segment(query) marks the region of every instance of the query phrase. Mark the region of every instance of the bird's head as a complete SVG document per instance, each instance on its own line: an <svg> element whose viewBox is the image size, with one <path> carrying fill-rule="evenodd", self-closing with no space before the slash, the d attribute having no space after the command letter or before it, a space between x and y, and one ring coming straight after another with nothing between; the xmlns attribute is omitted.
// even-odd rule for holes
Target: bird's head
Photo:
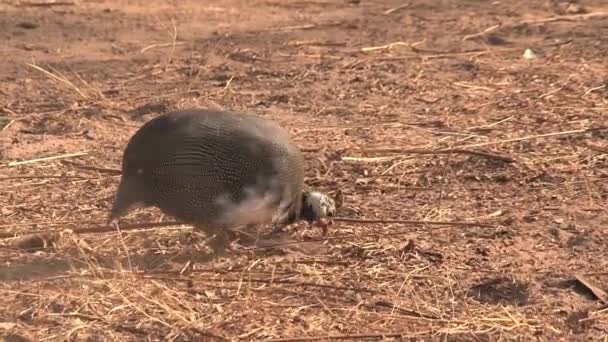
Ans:
<svg viewBox="0 0 608 342"><path fill-rule="evenodd" d="M335 216L337 210L336 201L327 194L314 191L308 191L303 193L302 200L302 210L300 215L302 219L321 227L326 231L327 226L329 225L328 218Z"/></svg>

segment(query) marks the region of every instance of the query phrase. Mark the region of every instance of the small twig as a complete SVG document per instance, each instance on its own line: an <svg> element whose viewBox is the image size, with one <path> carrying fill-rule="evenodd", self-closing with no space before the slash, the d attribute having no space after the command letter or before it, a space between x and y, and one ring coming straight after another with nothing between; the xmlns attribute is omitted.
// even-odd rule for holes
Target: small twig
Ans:
<svg viewBox="0 0 608 342"><path fill-rule="evenodd" d="M595 206L595 203L593 193L589 180L586 175L584 171L584 170L581 169L580 171L583 181L583 183L585 186L586 191L588 196L589 202L592 205L590 206Z"/></svg>
<svg viewBox="0 0 608 342"><path fill-rule="evenodd" d="M16 120L10 120L1 130L0 128L0 132L2 132L8 129L11 125L15 123Z"/></svg>
<svg viewBox="0 0 608 342"><path fill-rule="evenodd" d="M0 181L10 180L21 179L77 179L81 180L98 179L93 177L73 176L53 175L49 175L45 176L43 175L41 176L18 176L0 177Z"/></svg>
<svg viewBox="0 0 608 342"><path fill-rule="evenodd" d="M464 36L462 39L462 41L464 41L475 38L480 37L497 29L501 26L499 25L495 25L486 29L481 32Z"/></svg>
<svg viewBox="0 0 608 342"><path fill-rule="evenodd" d="M346 43L339 42L323 41L312 40L309 40L305 41L291 41L286 43L285 45L288 46L292 46L296 47L303 46L329 46L331 47L336 46L343 47L341 46L346 46Z"/></svg>
<svg viewBox="0 0 608 342"><path fill-rule="evenodd" d="M373 309L376 307L381 307L388 308L394 311L396 311L403 315L408 316L423 318L431 320L436 320L440 319L438 316L432 315L423 314L419 312L409 309L404 308L393 303L380 300L382 301L377 301L372 305L364 305L369 307Z"/></svg>
<svg viewBox="0 0 608 342"><path fill-rule="evenodd" d="M596 146L589 143L588 143L584 146L591 150L602 153L607 153L608 155L608 148L605 148L600 146Z"/></svg>
<svg viewBox="0 0 608 342"><path fill-rule="evenodd" d="M553 22L562 21L572 21L590 19L592 18L608 16L608 12L592 12L592 13L569 15L563 15L545 18L533 20L523 21L515 26L528 25L535 25Z"/></svg>
<svg viewBox="0 0 608 342"><path fill-rule="evenodd" d="M47 2L22 2L17 6L26 7L41 7L60 6L70 6L75 5L77 4L73 1L51 1Z"/></svg>
<svg viewBox="0 0 608 342"><path fill-rule="evenodd" d="M121 224L121 232L140 229L145 229L175 226L182 226L186 224L180 222L173 221L171 222L150 222L134 224ZM115 232L116 230L115 226L109 225L98 224L91 227L81 227L72 229L72 232L77 234L98 233L102 233ZM53 233L57 233L65 231L64 229L56 229L52 230L35 230L4 233L0 233L0 239L9 238L26 235L34 234ZM5 227L9 227L12 225L2 225ZM71 223L78 223L76 220Z"/></svg>
<svg viewBox="0 0 608 342"><path fill-rule="evenodd" d="M332 340L347 340L370 339L386 338L395 337L403 338L412 337L420 337L428 334L422 334L410 335L404 332L387 332L385 333L375 333L355 334L333 335L320 336L300 337L281 338L265 340L267 342L302 342L309 341Z"/></svg>
<svg viewBox="0 0 608 342"><path fill-rule="evenodd" d="M509 139L489 142L462 146L459 148L469 148L487 146L508 143L516 142L535 139L541 138L558 136L571 135L591 132L593 131L604 130L608 129L607 127L598 127L596 128L591 128L576 130L557 132L548 133L530 136Z"/></svg>
<svg viewBox="0 0 608 342"><path fill-rule="evenodd" d="M9 108L5 106L1 107L0 110L1 110L5 112L14 116L19 116L19 114Z"/></svg>
<svg viewBox="0 0 608 342"><path fill-rule="evenodd" d="M448 179L446 177L451 158L454 152L453 145L456 141L453 141L449 149L445 163L444 168L443 166L442 180ZM437 210L440 210L441 208L444 195L445 181L442 181L440 185L437 204Z"/></svg>
<svg viewBox="0 0 608 342"><path fill-rule="evenodd" d="M20 165L33 163L45 161L61 159L75 157L86 155L89 153L87 151L83 151L81 152L74 153L68 154L64 154L60 155L41 158L29 160L22 161L18 161L10 162L6 165L10 167Z"/></svg>
<svg viewBox="0 0 608 342"><path fill-rule="evenodd" d="M515 47L511 48L491 49L482 50L478 50L458 52L451 52L431 54L417 54L400 56L378 57L372 59L372 60L389 61L395 61L412 59L416 58L425 59L435 59L456 57L463 56L471 56L476 57L489 54L493 54L513 52L518 52L522 49L519 47ZM568 40L559 42L537 45L540 47L554 47L563 45L571 43L573 41L570 39ZM417 49L414 49L415 52L421 52Z"/></svg>
<svg viewBox="0 0 608 342"><path fill-rule="evenodd" d="M584 286L590 291L591 291L596 298L602 303L608 303L608 294L602 289L596 286L589 281L586 277L581 274L575 274L574 276L577 281Z"/></svg>
<svg viewBox="0 0 608 342"><path fill-rule="evenodd" d="M585 96L594 91L606 88L606 84L604 84L604 85L596 87L591 88L584 93L583 96Z"/></svg>
<svg viewBox="0 0 608 342"><path fill-rule="evenodd" d="M287 31L300 30L304 30L311 29L317 27L317 25L315 24L304 24L306 25L301 25L289 26L278 28L275 30L282 31Z"/></svg>
<svg viewBox="0 0 608 342"><path fill-rule="evenodd" d="M377 123L372 126L368 125L343 125L337 126L325 125L322 127L317 126L311 127L305 126L297 129L297 133L308 132L335 130L348 130L352 129L369 130L375 130L379 128L386 129L401 129L405 126L410 126L405 124L396 122L388 122L384 123ZM317 114L321 113L324 110L320 110Z"/></svg>
<svg viewBox="0 0 608 342"><path fill-rule="evenodd" d="M570 75L569 75L562 85L558 88L543 94L538 97L542 99L545 98L557 93L563 89L567 84L570 80L570 79L576 75L572 74Z"/></svg>
<svg viewBox="0 0 608 342"><path fill-rule="evenodd" d="M373 157L342 157L341 160L346 161L361 162L368 163L372 163L385 162L406 157L405 155L392 155L394 156Z"/></svg>
<svg viewBox="0 0 608 342"><path fill-rule="evenodd" d="M514 116L513 115L504 119L488 124L477 126L469 127L465 130L470 131L471 131L483 129L487 129L495 126L510 120L514 118Z"/></svg>
<svg viewBox="0 0 608 342"><path fill-rule="evenodd" d="M389 15L400 10L405 9L405 8L410 6L410 3L406 3L404 4L394 8L389 9L383 12L384 15Z"/></svg>
<svg viewBox="0 0 608 342"><path fill-rule="evenodd" d="M124 250L126 254L128 266L129 266L129 269L132 273L133 269L129 251L123 237L122 232L118 223L119 222L115 222L114 224L117 234L118 232L119 239Z"/></svg>
<svg viewBox="0 0 608 342"><path fill-rule="evenodd" d="M41 225L48 226L52 226L72 224L81 224L79 225L88 224L98 224L100 221L86 221L78 220L68 221L70 220L62 221L56 221L43 220L39 221L23 222L19 222L0 224L0 228L14 227L37 226ZM21 232L24 234L27 232ZM37 231L31 232L36 233ZM13 235L9 235L9 237L11 236Z"/></svg>
<svg viewBox="0 0 608 342"><path fill-rule="evenodd" d="M279 53L280 56L285 57L293 57L291 58L297 57L321 59L321 58L339 60L344 58L342 57L323 54L295 54Z"/></svg>
<svg viewBox="0 0 608 342"><path fill-rule="evenodd" d="M76 85L67 79L56 75L36 65L30 63L26 63L26 65L31 67L43 73L53 80L63 83L74 89L83 99L87 100L90 98L82 92Z"/></svg>
<svg viewBox="0 0 608 342"><path fill-rule="evenodd" d="M432 150L421 148L413 148L409 149L396 147L377 147L362 149L358 150L362 152L374 153L398 153L433 154L460 153L472 154L492 159L502 160L509 163L515 161L510 157L498 155L490 153L470 150L470 148L504 144L527 140L531 140L536 139L576 134L587 133L595 131L607 130L608 127L597 127L593 128L580 129L569 131L557 132L540 134L502 140L491 141L483 143L459 146L452 149ZM309 152L318 152L320 149L309 148L302 151Z"/></svg>
<svg viewBox="0 0 608 342"><path fill-rule="evenodd" d="M491 228L496 225L471 222L430 221L412 220L371 219L364 219L342 218L336 217L331 220L338 222L363 223L392 223L418 225L435 225L469 227L482 227ZM184 222L174 221L166 222L148 222L133 224L121 224L121 231L127 231L143 229L153 229L162 227L177 226L190 226ZM71 229L72 233L81 234L116 232L116 226L109 224L98 224L91 227L82 227ZM52 230L35 230L4 233L0 233L0 239L11 238L32 234L57 233L65 231L64 229L56 229ZM337 236L320 239L319 241L323 241L341 238L350 237L346 235L344 236ZM78 221L73 221L73 223L78 223ZM395 233L399 235L404 233ZM4 225L9 227L12 225Z"/></svg>
<svg viewBox="0 0 608 342"><path fill-rule="evenodd" d="M432 150L417 148L410 149L377 147L377 148L362 149L361 152L392 153L407 153L430 154L461 153L467 153L510 162L515 161L509 157L484 152L469 150L471 148L480 147L510 143L541 138L588 133L593 131L604 130L608 129L608 127L597 127L595 128L591 128L576 130L549 133L508 139L460 146L453 149ZM319 150L310 148L305 151L308 152L314 152Z"/></svg>
<svg viewBox="0 0 608 342"><path fill-rule="evenodd" d="M334 22L330 22L314 24L308 24L289 26L268 29L267 31L287 31L306 30L318 28L331 27L339 26L344 24L346 22L342 21L336 21ZM259 34L259 31L255 31L255 34Z"/></svg>
<svg viewBox="0 0 608 342"><path fill-rule="evenodd" d="M185 42L172 42L168 43L164 43L152 44L145 47L140 50L140 53L143 53L149 50L156 48L168 47L172 47L172 48L178 45L182 45L187 43Z"/></svg>
<svg viewBox="0 0 608 342"><path fill-rule="evenodd" d="M71 161L65 160L63 160L62 163L68 164L80 169L87 170L96 171L102 173L118 174L122 174L122 171L119 169L102 168L91 166L84 165L76 163Z"/></svg>
<svg viewBox="0 0 608 342"><path fill-rule="evenodd" d="M381 219L365 219L343 218L338 218L338 217L331 220L338 222L363 223L391 223L404 224L437 225L453 226L470 227L486 227L490 228L496 225L489 224L470 222L461 222L439 221L410 220L403 220Z"/></svg>
<svg viewBox="0 0 608 342"><path fill-rule="evenodd" d="M477 90L491 91L495 91L495 89L493 88L482 86L475 85L469 84L465 82L455 82L454 85L465 88Z"/></svg>
<svg viewBox="0 0 608 342"><path fill-rule="evenodd" d="M172 60L175 52L175 48L177 39L177 28L175 20L172 16L171 20L172 26L172 32L167 29L167 30L172 41L171 42L171 50L168 57L167 62L167 66ZM160 24L164 27L164 25Z"/></svg>
<svg viewBox="0 0 608 342"><path fill-rule="evenodd" d="M590 13L582 14L567 15L563 15L538 19L528 20L521 21L521 22L504 25L494 25L477 34L469 35L464 37L462 41L469 39L497 30L501 30L507 28L514 28L526 25L537 25L554 22L561 21L571 21L591 19L592 18L608 16L608 12L594 12Z"/></svg>
<svg viewBox="0 0 608 342"><path fill-rule="evenodd" d="M448 154L452 153L461 154L467 154L474 155L491 159L500 160L509 163L513 163L515 160L511 157L492 153L488 152L476 151L464 148L445 149L435 150L426 149L418 148L407 149L397 148L376 148L372 149L363 149L362 152L366 152L371 153L371 152L380 153L389 153L412 154ZM349 158L350 157L345 157L342 159ZM388 158L386 157L378 157L381 158Z"/></svg>
<svg viewBox="0 0 608 342"><path fill-rule="evenodd" d="M225 86L221 89L213 93L211 93L203 97L204 98L210 98L210 97L219 95L227 91L235 77L233 74L226 82Z"/></svg>
<svg viewBox="0 0 608 342"><path fill-rule="evenodd" d="M268 279L252 277L247 278L247 282L251 282L271 284L275 284L290 285L306 287L314 287L338 290L343 291L356 291L365 293L376 294L376 290L360 287L335 285L331 284L323 284L296 280L288 278L278 279ZM188 277L165 277L142 275L139 278L146 279L153 279L167 281L167 280L174 281L178 281L188 283L192 283L193 279ZM206 279L207 281L228 282L238 283L243 280L239 278L234 278L224 277L220 279ZM200 272L193 271L193 273L198 273Z"/></svg>
<svg viewBox="0 0 608 342"><path fill-rule="evenodd" d="M401 41L397 41L399 42L395 42L380 46L365 47L360 49L360 51L364 52L368 52L380 50L386 50L390 49L395 46L408 46L410 45L406 43Z"/></svg>

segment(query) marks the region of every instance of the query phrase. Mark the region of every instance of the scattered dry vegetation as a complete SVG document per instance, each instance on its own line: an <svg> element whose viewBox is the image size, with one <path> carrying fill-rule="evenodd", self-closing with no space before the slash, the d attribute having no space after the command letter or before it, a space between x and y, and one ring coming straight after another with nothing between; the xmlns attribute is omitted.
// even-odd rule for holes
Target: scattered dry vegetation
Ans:
<svg viewBox="0 0 608 342"><path fill-rule="evenodd" d="M530 340L596 340L608 338L608 280L606 252L608 152L608 6L604 1L516 0L512 1L340 0L113 1L27 1L0 1L0 145L0 332L7 341L130 341L245 340L286 341L367 340L456 340L461 341ZM294 135L307 157L307 184L326 191L342 191L345 204L327 236L301 225L288 228L294 242L255 248L244 247L226 258L209 260L204 238L153 209L131 213L118 229L104 224L118 180L122 151L129 137L142 123L163 111L194 106L250 111L276 119Z"/></svg>

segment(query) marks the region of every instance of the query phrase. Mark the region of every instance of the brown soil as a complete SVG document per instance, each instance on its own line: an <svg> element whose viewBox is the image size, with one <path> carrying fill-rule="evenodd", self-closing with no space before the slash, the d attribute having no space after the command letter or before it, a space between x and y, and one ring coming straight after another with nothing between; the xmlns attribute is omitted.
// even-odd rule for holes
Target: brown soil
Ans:
<svg viewBox="0 0 608 342"><path fill-rule="evenodd" d="M347 340L456 340L460 341L531 340L601 340L608 335L607 305L573 277L579 273L600 290L608 290L607 256L608 134L603 128L608 110L608 4L603 0L428 1L264 0L153 1L83 0L62 5L35 6L25 1L0 1L0 235L0 333L8 340L92 341L229 340L328 340L330 336ZM485 223L487 227L388 222L335 222L325 238L317 228L289 227L289 239L308 242L297 248L242 248L222 259L209 260L203 236L193 235L187 227L72 233L104 224L120 176L82 166L119 170L123 147L140 124L164 111L188 106L250 111L273 118L289 129L307 156L307 184L325 191L342 190L345 204L338 216L352 218ZM152 208L131 213L122 223L170 221ZM11 238L6 236L34 231L42 236ZM528 47L537 55L532 60L522 57ZM539 138L535 135L573 131ZM440 150L446 153L412 153Z"/></svg>

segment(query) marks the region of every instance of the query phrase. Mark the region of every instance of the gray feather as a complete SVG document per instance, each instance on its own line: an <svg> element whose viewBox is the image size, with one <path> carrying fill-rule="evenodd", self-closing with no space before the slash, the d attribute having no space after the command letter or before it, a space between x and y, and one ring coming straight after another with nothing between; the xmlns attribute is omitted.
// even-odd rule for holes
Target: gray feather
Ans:
<svg viewBox="0 0 608 342"><path fill-rule="evenodd" d="M303 160L300 151L289 139L288 133L272 121L250 114L201 110L183 110L162 115L144 124L130 140L125 150L122 168L123 174L111 213L112 218L120 217L134 206L157 206L165 213L187 222L209 225L230 226L267 222L280 223L292 222L299 218L302 205L303 171Z"/></svg>

